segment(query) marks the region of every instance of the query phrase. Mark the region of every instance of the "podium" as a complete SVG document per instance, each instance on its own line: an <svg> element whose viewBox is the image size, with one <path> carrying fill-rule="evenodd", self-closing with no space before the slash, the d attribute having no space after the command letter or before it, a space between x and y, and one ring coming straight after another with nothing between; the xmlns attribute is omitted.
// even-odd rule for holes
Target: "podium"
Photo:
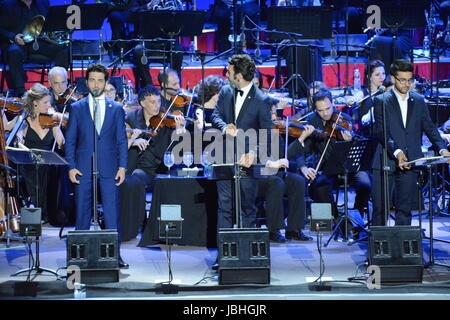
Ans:
<svg viewBox="0 0 450 320"><path fill-rule="evenodd" d="M8 147L6 149L6 153L10 161L16 164L29 165L35 165L36 169L36 203L38 203L39 190L38 175L38 166L47 165L68 165L67 161L54 152L45 150L35 149L31 149L27 150ZM39 236L36 236L35 244L36 248L36 258L32 267L27 269L20 270L10 276L16 276L23 273L31 273L31 271L36 271L36 275L45 272L50 273L58 277L57 273L49 269L43 268L40 266L39 245ZM31 244L30 246L30 252L31 250ZM28 243L28 236L27 241Z"/></svg>

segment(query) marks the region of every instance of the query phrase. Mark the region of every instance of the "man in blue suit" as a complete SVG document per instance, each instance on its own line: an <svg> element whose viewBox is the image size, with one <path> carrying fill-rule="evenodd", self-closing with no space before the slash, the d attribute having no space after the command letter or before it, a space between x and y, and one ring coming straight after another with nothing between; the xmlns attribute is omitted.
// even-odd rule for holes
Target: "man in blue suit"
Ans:
<svg viewBox="0 0 450 320"><path fill-rule="evenodd" d="M103 65L95 64L89 67L86 72L86 77L89 95L73 104L66 134L66 158L69 164L69 179L75 184L76 214L76 230L89 230L91 221L93 204L92 193L93 187L92 183L94 140L94 129L97 142L97 157L98 179L103 205L105 224L105 228L118 230L120 243L119 208L119 197L118 186L124 182L127 163L127 141L125 127L125 114L121 104L115 102L105 96L104 92L108 78L108 71ZM128 268L119 255L119 267Z"/></svg>
<svg viewBox="0 0 450 320"><path fill-rule="evenodd" d="M252 82L256 67L254 61L247 55L235 55L229 58L226 74L230 83L221 89L216 107L212 116L212 125L224 134L228 143L233 143L233 137L238 136L238 129L245 131L255 129L257 134L259 129L266 129L269 134L272 127L271 114L271 99L256 87ZM242 224L244 228L254 227L256 218L255 201L257 194L257 180L250 178L240 179L241 190ZM218 228L229 228L233 227L232 208L232 181L228 180L217 181L218 195ZM238 156L237 160L241 166L248 167L255 163L258 146L245 143L242 154ZM233 155L225 154L226 159L233 159Z"/></svg>
<svg viewBox="0 0 450 320"><path fill-rule="evenodd" d="M394 85L393 89L375 98L374 112L375 116L375 131L381 144L377 149L374 159L373 186L372 194L373 202L373 225L385 225L385 216L382 212L382 205L381 168L382 158L381 145L384 145L383 132L383 122L382 107L386 109L387 154L390 171L389 180L390 184L394 183L395 195L395 225L411 225L411 212L413 200L416 193L417 171L411 169L411 165L405 165L406 162L423 157L421 149L422 141L422 134L425 133L433 145L434 149L444 156L450 155L436 127L430 117L428 109L423 97L411 90L411 86L414 81L413 72L413 64L406 60L397 60L391 65L390 72Z"/></svg>

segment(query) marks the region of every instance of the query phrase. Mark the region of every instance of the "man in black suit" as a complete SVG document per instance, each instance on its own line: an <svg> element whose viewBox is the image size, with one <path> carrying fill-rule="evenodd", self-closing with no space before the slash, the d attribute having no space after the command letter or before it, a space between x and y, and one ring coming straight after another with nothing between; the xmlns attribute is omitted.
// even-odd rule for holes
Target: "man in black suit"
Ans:
<svg viewBox="0 0 450 320"><path fill-rule="evenodd" d="M233 144L234 139L240 140L240 129L245 132L250 129L258 130L266 129L269 134L272 127L271 114L271 99L262 93L252 82L256 67L254 61L247 55L234 55L229 58L226 74L230 83L221 89L216 107L212 116L212 126L221 131L227 144ZM242 223L243 227L254 227L256 215L255 204L257 189L257 180L250 178L241 179L241 193ZM218 229L233 227L232 204L232 181L228 180L217 181L218 197ZM249 167L256 162L258 145L252 145L246 141L243 154L237 154L237 160L241 166ZM233 159L233 154L225 154L226 159Z"/></svg>
<svg viewBox="0 0 450 320"><path fill-rule="evenodd" d="M68 54L68 50L62 46L39 40L37 42L39 46L37 50L33 49L34 41L25 43L23 33L25 26L29 24L33 17L39 15L46 16L49 8L49 0L5 0L0 5L0 44L3 58L9 66L12 87L15 91L15 95L22 96L25 90L24 85L25 79L24 74L23 63L34 59L38 59L37 55L41 56L55 62L56 65L67 68L69 64Z"/></svg>
<svg viewBox="0 0 450 320"><path fill-rule="evenodd" d="M391 66L390 71L394 85L393 89L375 98L374 112L375 116L375 131L380 143L374 158L373 188L372 192L373 202L373 225L385 225L385 216L382 212L382 199L381 176L382 150L381 145L384 145L383 132L383 122L382 107L386 109L386 125L388 165L390 169L389 182L394 184L395 194L395 207L396 211L395 220L395 225L411 225L411 217L412 202L416 193L417 172L411 169L411 165L405 165L406 162L423 157L421 149L422 139L422 134L425 133L431 142L434 148L440 155L449 156L446 146L430 117L428 109L423 97L411 90L411 85L414 81L413 73L414 69L413 64L406 60L396 60Z"/></svg>

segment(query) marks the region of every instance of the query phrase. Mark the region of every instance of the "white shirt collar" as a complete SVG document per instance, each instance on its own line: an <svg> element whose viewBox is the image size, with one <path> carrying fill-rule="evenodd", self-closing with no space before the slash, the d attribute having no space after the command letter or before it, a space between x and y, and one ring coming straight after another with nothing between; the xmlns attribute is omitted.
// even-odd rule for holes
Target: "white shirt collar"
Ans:
<svg viewBox="0 0 450 320"><path fill-rule="evenodd" d="M243 95L241 96L246 97L250 90L251 90L253 84L251 81L250 84L245 87L240 88L240 90L244 91L243 92Z"/></svg>
<svg viewBox="0 0 450 320"><path fill-rule="evenodd" d="M399 94L401 93L398 93L396 88L394 86L393 91L396 96L398 101L407 101L409 98L410 94L409 90L407 93L405 98L404 98Z"/></svg>

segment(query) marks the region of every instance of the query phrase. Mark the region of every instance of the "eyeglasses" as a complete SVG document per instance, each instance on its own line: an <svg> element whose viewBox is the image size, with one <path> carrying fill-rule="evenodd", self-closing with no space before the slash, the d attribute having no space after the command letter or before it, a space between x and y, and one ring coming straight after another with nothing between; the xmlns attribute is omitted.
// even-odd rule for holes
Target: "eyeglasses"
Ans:
<svg viewBox="0 0 450 320"><path fill-rule="evenodd" d="M400 79L395 76L393 77L400 82L402 84L406 84L408 81L408 84L411 84L415 82L415 79L414 78L406 79L402 78Z"/></svg>

